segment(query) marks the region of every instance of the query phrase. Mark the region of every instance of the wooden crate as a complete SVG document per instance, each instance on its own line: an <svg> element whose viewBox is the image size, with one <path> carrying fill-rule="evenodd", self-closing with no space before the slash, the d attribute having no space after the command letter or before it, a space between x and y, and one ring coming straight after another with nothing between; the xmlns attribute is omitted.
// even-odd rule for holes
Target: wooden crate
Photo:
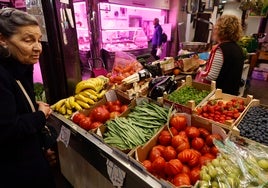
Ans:
<svg viewBox="0 0 268 188"><path fill-rule="evenodd" d="M158 138L162 130L167 130L167 126L164 127L158 131L158 133L153 137L143 146L139 146L135 151L135 159L132 159L133 164L143 170L144 172L149 174L149 175L154 177L153 175L146 170L142 164L142 162L148 158L149 153L153 147L157 145L158 141ZM228 135L229 131L222 128L216 125L214 125L207 121L206 122L200 121L194 117L191 116L191 115L184 113L183 113L187 118L191 125L188 124L188 126L193 126L200 128L204 128L208 130L211 133L216 134L216 133L221 135L223 138L224 140ZM173 187L175 188L176 186L164 180L160 180L166 184L170 186L168 187Z"/></svg>
<svg viewBox="0 0 268 188"><path fill-rule="evenodd" d="M211 100L217 100L219 99L223 101L223 102L227 102L230 101L235 98L238 99L242 99L244 102L246 106L245 110L244 110L236 120L226 120L224 124L222 123L217 122L213 120L209 119L199 116L198 116L196 111L194 111L193 116L194 116L201 121L208 121L221 127L225 129L233 130L232 129L233 127L238 124L238 123L244 114L246 110L250 104L250 103L253 99L253 97L252 95L248 95L247 98L236 96L228 94L222 93L222 90L220 89L218 89L214 92L216 93L212 96L206 101L201 105L198 107L201 107L205 105Z"/></svg>
<svg viewBox="0 0 268 188"><path fill-rule="evenodd" d="M188 75L187 77L186 75L186 79L182 84L177 90L179 90L187 86L191 86L199 90L203 90L210 91L210 92L207 97L204 98L199 104L195 104L195 101L190 99L186 105L184 105L170 101L169 99L168 101L168 95L165 95L164 98L164 105L169 106L173 105L174 108L179 112L184 112L190 114L192 114L193 110L197 107L201 105L211 97L214 93L216 89L216 82L212 81L210 85L208 84L201 83L197 82L193 82L192 77Z"/></svg>

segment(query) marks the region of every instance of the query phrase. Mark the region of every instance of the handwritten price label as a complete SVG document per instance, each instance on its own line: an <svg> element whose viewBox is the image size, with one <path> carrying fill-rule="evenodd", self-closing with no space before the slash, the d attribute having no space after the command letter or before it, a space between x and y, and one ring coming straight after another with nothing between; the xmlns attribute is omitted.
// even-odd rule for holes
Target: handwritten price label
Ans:
<svg viewBox="0 0 268 188"><path fill-rule="evenodd" d="M60 141L64 143L66 147L68 147L70 138L71 132L69 129L62 125L61 128L59 136L58 135L57 141Z"/></svg>
<svg viewBox="0 0 268 188"><path fill-rule="evenodd" d="M117 166L111 161L108 158L106 163L107 167L107 171L111 181L113 185L113 186L118 187L122 187L123 185L126 174L126 173Z"/></svg>

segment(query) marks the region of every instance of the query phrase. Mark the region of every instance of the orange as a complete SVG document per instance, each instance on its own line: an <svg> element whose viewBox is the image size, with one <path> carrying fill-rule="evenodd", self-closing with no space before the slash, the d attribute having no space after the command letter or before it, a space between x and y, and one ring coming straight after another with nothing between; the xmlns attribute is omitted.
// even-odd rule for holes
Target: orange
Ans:
<svg viewBox="0 0 268 188"><path fill-rule="evenodd" d="M180 72L180 70L176 68L176 69L173 70L173 74L176 75L178 75Z"/></svg>

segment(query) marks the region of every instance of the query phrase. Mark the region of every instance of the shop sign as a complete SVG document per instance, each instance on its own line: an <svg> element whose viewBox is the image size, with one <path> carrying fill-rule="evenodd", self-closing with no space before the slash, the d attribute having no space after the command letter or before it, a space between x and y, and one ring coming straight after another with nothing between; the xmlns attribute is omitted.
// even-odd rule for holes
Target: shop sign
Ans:
<svg viewBox="0 0 268 188"><path fill-rule="evenodd" d="M108 158L106 163L107 167L107 172L111 181L113 185L113 186L118 187L122 187L124 183L125 175L126 177L126 172L125 172L116 165L111 161Z"/></svg>
<svg viewBox="0 0 268 188"><path fill-rule="evenodd" d="M71 134L71 133L70 129L69 129L62 125L61 128L59 135L57 139L57 141L59 141L63 142L66 147L68 147Z"/></svg>

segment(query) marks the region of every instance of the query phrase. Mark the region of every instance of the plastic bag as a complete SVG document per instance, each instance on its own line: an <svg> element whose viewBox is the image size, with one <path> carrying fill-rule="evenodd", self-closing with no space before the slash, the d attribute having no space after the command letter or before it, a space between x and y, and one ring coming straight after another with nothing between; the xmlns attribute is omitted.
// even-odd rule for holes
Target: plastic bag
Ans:
<svg viewBox="0 0 268 188"><path fill-rule="evenodd" d="M141 64L137 61L135 56L129 53L125 52L117 51L119 52L115 52L115 58L113 67L112 72L110 76L110 82L113 83L121 83L123 79L139 71L143 68Z"/></svg>
<svg viewBox="0 0 268 188"><path fill-rule="evenodd" d="M162 50L160 46L159 48L157 48L156 56L160 57L162 54Z"/></svg>

